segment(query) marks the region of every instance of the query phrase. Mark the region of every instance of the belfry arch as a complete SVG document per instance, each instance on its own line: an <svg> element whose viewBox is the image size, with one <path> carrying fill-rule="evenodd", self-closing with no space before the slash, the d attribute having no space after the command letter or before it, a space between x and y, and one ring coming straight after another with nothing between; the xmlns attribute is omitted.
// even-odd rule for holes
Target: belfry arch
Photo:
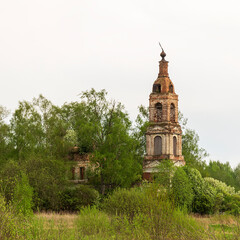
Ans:
<svg viewBox="0 0 240 240"><path fill-rule="evenodd" d="M156 121L158 121L158 122L162 120L162 104L158 102L158 104L157 102L155 106L156 116Z"/></svg>

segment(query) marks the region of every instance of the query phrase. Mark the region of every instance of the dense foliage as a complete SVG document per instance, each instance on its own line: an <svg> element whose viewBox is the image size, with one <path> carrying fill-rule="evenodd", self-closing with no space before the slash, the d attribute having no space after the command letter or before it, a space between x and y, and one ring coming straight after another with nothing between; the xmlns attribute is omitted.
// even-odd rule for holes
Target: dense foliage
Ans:
<svg viewBox="0 0 240 240"><path fill-rule="evenodd" d="M60 196L62 204L61 209L67 211L77 211L81 209L82 207L87 206L98 205L99 203L99 193L93 188L86 185L78 185L76 186L72 186L68 188L61 192Z"/></svg>
<svg viewBox="0 0 240 240"><path fill-rule="evenodd" d="M182 208L185 208L190 212L192 209L193 200L195 195L194 194L193 184L186 173L183 169L184 168L178 168L175 172L173 177L172 180L172 189L174 201L176 205Z"/></svg>
<svg viewBox="0 0 240 240"><path fill-rule="evenodd" d="M189 212L204 214L222 213L227 212L232 214L239 215L240 213L240 194L236 191L234 187L229 186L223 182L209 177L203 178L200 172L195 168L187 166L175 168L169 159L168 161L162 161L158 167L158 171L155 178L157 183L164 188L164 192L167 193L169 199L174 202L175 206L179 207L183 210L187 210Z"/></svg>
<svg viewBox="0 0 240 240"><path fill-rule="evenodd" d="M86 205L98 205L102 198L117 188L128 188L141 181L142 173L142 162L145 152L145 146L146 142L145 133L148 126L148 109L142 106L139 107L139 114L134 125L130 120L122 104L108 99L106 90L96 91L92 89L81 93L79 101L67 103L60 107L55 105L41 95L30 102L21 101L11 117L5 108L0 106L0 191L6 202L14 205L16 210L28 216L32 210L61 210L76 211ZM175 207L202 214L207 214L219 212L230 212L234 214L240 213L240 182L240 164L233 170L229 163L222 163L218 161L211 161L207 164L205 160L207 154L205 150L199 146L199 137L196 132L187 127L187 121L180 113L179 120L183 130L183 153L186 163L185 168L177 168L169 161L163 161L158 168L155 180L164 190L167 194L170 202L173 202ZM88 171L90 177L88 185L76 186L69 181L70 170L73 162L69 162L69 152L73 146L78 146L79 154L89 154L91 166ZM123 203L129 201L129 195L133 194L138 202L145 201L140 193L126 191L117 197ZM118 196L116 191L114 196ZM115 206L115 210L119 207Z"/></svg>
<svg viewBox="0 0 240 240"><path fill-rule="evenodd" d="M103 194L117 187L129 187L134 183L141 180L141 174L144 143L139 129L134 130L131 122L122 104L112 100L108 100L106 90L98 91L92 90L80 93L80 102L65 103L62 107L56 106L41 95L31 102L21 101L18 107L14 112L8 123L4 119L10 114L4 107L0 107L0 169L1 191L8 202L12 201L15 189L21 179L21 173L25 173L33 192L33 209L70 210L75 210L82 206L86 205L84 197L92 199L89 203L94 202L98 197L91 187L85 186L76 188L68 181L72 162L69 162L69 154L72 147L78 146L80 154L90 154L90 161L92 165L90 183ZM75 203L70 202L77 199Z"/></svg>

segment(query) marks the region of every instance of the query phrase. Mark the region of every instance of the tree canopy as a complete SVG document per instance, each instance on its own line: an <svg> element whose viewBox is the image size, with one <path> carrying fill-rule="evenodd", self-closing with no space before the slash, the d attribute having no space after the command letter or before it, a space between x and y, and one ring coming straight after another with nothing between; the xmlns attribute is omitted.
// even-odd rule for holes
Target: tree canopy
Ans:
<svg viewBox="0 0 240 240"><path fill-rule="evenodd" d="M32 194L34 208L59 210L67 209L66 204L72 201L71 197L78 198L82 194L89 196L92 202L96 201L97 195L92 188L77 188L68 183L70 167L68 163L70 150L77 145L80 154L88 154L92 166L89 170L89 184L91 184L103 194L118 187L129 187L142 179L142 163L145 153L146 138L145 133L149 124L148 109L143 106L139 106L139 114L133 124L122 104L114 100L109 100L105 90L98 91L91 89L79 94L79 101L65 103L61 106L57 106L41 95L31 101L20 101L18 107L11 116L7 109L0 105L0 190L4 195L7 201L12 201L12 195L19 196L23 193L22 188L29 183L29 189L33 189ZM182 140L183 153L186 163L186 168L176 170L169 161L163 161L159 168L156 180L168 189L173 187L174 191L173 195L179 206L184 206L196 212L206 213L213 211L233 208L228 206L238 206L238 192L228 192L234 187L236 191L240 190L240 164L234 170L228 162L224 163L217 161L206 161L207 152L199 144L199 137L196 131L188 128L186 120L180 112L179 121L183 129ZM78 206L71 204L76 210ZM26 174L23 179L21 173ZM17 183L22 181L22 186ZM212 208L215 203L216 209Z"/></svg>

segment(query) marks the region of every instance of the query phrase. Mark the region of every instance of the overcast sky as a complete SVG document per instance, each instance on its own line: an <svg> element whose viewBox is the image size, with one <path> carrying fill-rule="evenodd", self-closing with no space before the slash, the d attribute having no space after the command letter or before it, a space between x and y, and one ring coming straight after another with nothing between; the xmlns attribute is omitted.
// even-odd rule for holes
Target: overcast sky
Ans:
<svg viewBox="0 0 240 240"><path fill-rule="evenodd" d="M234 168L240 161L239 151L240 147L240 112L239 101L240 79L240 1L203 0L199 1L184 0L45 0L0 0L0 104L8 108L13 112L20 100L30 100L41 93L55 104L61 105L65 102L78 100L78 94L93 87L97 90L106 89L110 97L123 103L132 120L136 118L138 111L137 107L142 104L147 106L153 82L157 79L160 49L158 45L159 40L168 56L170 77L174 84L176 92L179 96L179 108L185 117L189 119L188 126L196 131L200 137L200 145L206 149L210 155L210 159L230 162Z"/></svg>

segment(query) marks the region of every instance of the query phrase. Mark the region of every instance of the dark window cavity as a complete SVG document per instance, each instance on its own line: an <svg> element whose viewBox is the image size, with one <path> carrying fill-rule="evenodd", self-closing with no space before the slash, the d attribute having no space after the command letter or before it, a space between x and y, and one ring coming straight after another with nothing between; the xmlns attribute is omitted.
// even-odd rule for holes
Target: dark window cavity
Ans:
<svg viewBox="0 0 240 240"><path fill-rule="evenodd" d="M156 136L154 139L154 155L161 155L162 153L162 138L160 136Z"/></svg>
<svg viewBox="0 0 240 240"><path fill-rule="evenodd" d="M173 153L175 157L177 154L177 139L175 135L173 138Z"/></svg>
<svg viewBox="0 0 240 240"><path fill-rule="evenodd" d="M80 180L83 180L85 177L85 167L80 167Z"/></svg>
<svg viewBox="0 0 240 240"><path fill-rule="evenodd" d="M172 102L170 108L170 120L171 122L175 122L175 106Z"/></svg>

